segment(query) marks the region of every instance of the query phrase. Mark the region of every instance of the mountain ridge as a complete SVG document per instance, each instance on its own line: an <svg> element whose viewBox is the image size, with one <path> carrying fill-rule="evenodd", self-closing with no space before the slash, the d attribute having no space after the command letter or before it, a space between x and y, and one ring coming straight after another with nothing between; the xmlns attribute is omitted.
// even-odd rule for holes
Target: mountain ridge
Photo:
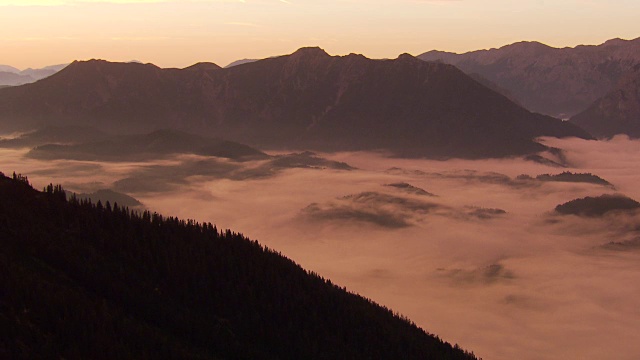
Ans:
<svg viewBox="0 0 640 360"><path fill-rule="evenodd" d="M596 101L588 108L582 112L572 117L570 121L585 129L595 136L605 138L609 138L619 134L625 134L632 138L640 138L640 64L638 64L632 70L628 71L622 79L618 82L617 86L604 96Z"/></svg>
<svg viewBox="0 0 640 360"><path fill-rule="evenodd" d="M69 64L57 64L35 69L31 68L20 70L12 66L6 65L0 65L0 85L15 86L31 83L52 75L66 67Z"/></svg>
<svg viewBox="0 0 640 360"><path fill-rule="evenodd" d="M425 62L405 53L392 60L371 60L361 55L331 56L319 47L305 47L293 53L228 68L206 66L200 71L160 68L151 64L112 63L102 60L75 62L62 71L43 81L21 87L0 89L0 127L11 130L12 126L74 125L93 126L106 131L136 131L169 128L217 136L254 146L270 148L292 148L328 151L359 150L388 150L400 156L437 157L498 157L528 154L546 149L533 140L540 136L574 136L590 138L588 134L573 125L545 116L529 112L450 65Z"/></svg>
<svg viewBox="0 0 640 360"><path fill-rule="evenodd" d="M426 61L441 61L455 65L467 73L477 73L513 93L518 101L530 110L558 117L567 118L580 112L611 90L624 74L640 61L640 37L632 40L612 39L600 45L581 45L574 47L555 48L535 41L524 41L486 50L478 50L460 54L447 52L430 51L417 56Z"/></svg>

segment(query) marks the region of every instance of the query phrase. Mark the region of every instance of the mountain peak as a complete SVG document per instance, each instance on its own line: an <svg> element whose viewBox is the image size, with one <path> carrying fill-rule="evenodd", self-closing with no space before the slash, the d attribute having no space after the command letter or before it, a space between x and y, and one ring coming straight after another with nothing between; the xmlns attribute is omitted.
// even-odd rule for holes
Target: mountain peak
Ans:
<svg viewBox="0 0 640 360"><path fill-rule="evenodd" d="M19 73L20 73L20 70L12 66L6 65L0 65L0 71L4 72Z"/></svg>
<svg viewBox="0 0 640 360"><path fill-rule="evenodd" d="M138 69L142 68L159 70L160 68L152 63L124 62L113 62L101 59L92 59L88 60L76 60L60 71L59 73L70 73L78 71L99 71L97 72L107 71L110 69Z"/></svg>
<svg viewBox="0 0 640 360"><path fill-rule="evenodd" d="M523 49L527 51L540 51L544 50L553 49L552 47L543 43L536 41L521 41L508 45L504 46L499 49Z"/></svg>
<svg viewBox="0 0 640 360"><path fill-rule="evenodd" d="M438 55L442 54L449 55L459 55L459 53L453 52L444 51L438 50L430 50L418 56L419 57L423 55Z"/></svg>
<svg viewBox="0 0 640 360"><path fill-rule="evenodd" d="M398 56L398 59L414 59L416 58L412 55L407 53L403 53Z"/></svg>
<svg viewBox="0 0 640 360"><path fill-rule="evenodd" d="M398 56L394 61L395 63L402 64L409 66L419 66L424 64L426 63L422 60L412 55L407 53L403 53Z"/></svg>
<svg viewBox="0 0 640 360"><path fill-rule="evenodd" d="M107 63L107 60L95 59L88 60L75 60L71 63L64 69L58 73L66 74L78 71L82 71L88 69L96 69L100 68L103 63Z"/></svg>
<svg viewBox="0 0 640 360"><path fill-rule="evenodd" d="M346 58L361 59L367 59L368 61L368 58L362 54L352 53L351 53L347 55Z"/></svg>
<svg viewBox="0 0 640 360"><path fill-rule="evenodd" d="M319 47L302 47L293 53L292 56L316 57L329 57L330 55L323 49Z"/></svg>
<svg viewBox="0 0 640 360"><path fill-rule="evenodd" d="M417 61L421 62L423 61L414 56L408 53L403 53L398 56L397 60L404 61Z"/></svg>
<svg viewBox="0 0 640 360"><path fill-rule="evenodd" d="M183 69L186 70L217 70L222 68L218 65L214 63L210 62L199 62L185 68Z"/></svg>
<svg viewBox="0 0 640 360"><path fill-rule="evenodd" d="M87 60L74 60L67 68L67 70L71 70L79 68L97 68L105 65L106 64L110 63L109 61L101 59L91 59Z"/></svg>
<svg viewBox="0 0 640 360"><path fill-rule="evenodd" d="M602 44L605 46L623 46L627 44L631 40L627 40L619 38L615 38L607 40Z"/></svg>

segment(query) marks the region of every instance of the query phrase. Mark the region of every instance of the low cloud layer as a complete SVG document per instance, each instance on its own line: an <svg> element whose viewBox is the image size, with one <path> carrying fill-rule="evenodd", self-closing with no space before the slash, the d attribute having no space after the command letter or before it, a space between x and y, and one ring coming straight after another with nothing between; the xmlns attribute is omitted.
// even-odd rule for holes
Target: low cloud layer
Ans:
<svg viewBox="0 0 640 360"><path fill-rule="evenodd" d="M303 209L302 214L305 218L318 221L336 221L347 222L358 221L389 228L410 227L414 222L418 222L428 214L449 211L445 206L434 203L376 192L363 192L356 194L344 196L323 204L313 203Z"/></svg>
<svg viewBox="0 0 640 360"><path fill-rule="evenodd" d="M458 209L431 201L426 201L420 198L400 196L370 191L340 197L321 204L313 203L306 207L301 212L303 218L316 221L333 221L347 223L356 221L388 228L396 228L407 227L427 222L434 216L447 217L458 220L469 220L473 219L486 220L506 214L505 210L470 206ZM404 190L410 190L410 194L415 194L415 188L400 187ZM417 191L418 195L424 196L423 192Z"/></svg>
<svg viewBox="0 0 640 360"><path fill-rule="evenodd" d="M256 239L335 282L406 315L428 331L471 350L485 359L599 359L604 358L635 359L640 352L638 297L640 293L640 215L632 213L608 215L595 218L557 214L554 207L575 199L618 193L640 201L640 142L616 137L608 142L544 139L545 144L563 149L570 168L560 169L522 159L433 161L387 158L375 153L322 154L330 163L306 163L290 157L284 166L270 160L237 163L214 158L186 156L148 163L107 163L68 161L44 162L23 157L24 151L0 149L1 171L25 173L37 188L56 181L72 191L93 192L97 187L120 190L138 199L151 209L165 214L213 222L221 228L230 228ZM616 187L583 182L535 181L542 174L557 175L564 171L595 174ZM346 163L351 169L328 165ZM524 173L532 179L517 178Z"/></svg>

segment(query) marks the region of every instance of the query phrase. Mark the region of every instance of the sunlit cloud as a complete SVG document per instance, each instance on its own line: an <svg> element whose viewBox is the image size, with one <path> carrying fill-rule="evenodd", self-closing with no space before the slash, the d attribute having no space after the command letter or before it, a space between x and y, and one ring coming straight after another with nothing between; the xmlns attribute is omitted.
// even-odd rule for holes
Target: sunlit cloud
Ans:
<svg viewBox="0 0 640 360"><path fill-rule="evenodd" d="M455 159L445 161L387 158L371 153L320 154L326 158L352 165L354 170L296 168L274 171L261 165L263 161L240 163L190 156L146 162L44 161L22 156L29 149L15 150L0 149L0 171L27 174L38 189L52 181L76 192L90 192L109 187L139 199L148 209L172 216L214 222L220 228L232 228L292 258L301 265L405 315L429 331L491 359L553 360L610 358L609 349L616 349L616 359L635 359L640 351L637 303L640 249L638 245L640 214L634 213L596 219L554 215L555 206L573 199L615 192L611 188L589 183L546 182L515 187L518 174L533 176L564 171L596 174L616 185L617 191L639 201L640 141L618 136L609 141L543 138L546 145L564 149L573 168L560 170L520 159L463 160ZM409 186L386 186L404 183L437 195L432 197L405 191Z"/></svg>
<svg viewBox="0 0 640 360"><path fill-rule="evenodd" d="M532 186L514 186L513 181L520 173L532 176L561 171L521 159L440 161L388 158L368 153L343 153L322 155L358 168L350 171L307 169L263 172L269 176L236 176L246 167L255 175L256 163L236 163L189 156L147 163L47 162L23 157L14 150L0 149L1 171L26 173L37 188L54 181L75 192L91 192L112 186L120 192L129 192L152 211L215 223L221 228L232 228L288 256L309 269L397 311L446 340L464 345L484 358L538 360L609 358L607 351L615 347L618 359L635 359L639 353L637 301L640 251L637 245L640 214L597 219L553 215L554 206L581 197L611 193L613 189L593 184L547 182ZM640 141L618 137L604 143L574 139L543 139L546 145L565 149L575 172L592 172L612 182L625 195L639 200ZM430 197L384 185L403 182L437 195Z"/></svg>

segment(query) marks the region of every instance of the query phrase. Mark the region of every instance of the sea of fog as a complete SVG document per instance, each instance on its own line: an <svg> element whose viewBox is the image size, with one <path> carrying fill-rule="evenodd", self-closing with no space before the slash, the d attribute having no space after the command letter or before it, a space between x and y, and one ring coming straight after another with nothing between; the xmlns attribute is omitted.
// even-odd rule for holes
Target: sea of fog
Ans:
<svg viewBox="0 0 640 360"><path fill-rule="evenodd" d="M637 359L640 352L640 241L640 217L633 214L588 218L554 215L554 206L580 197L619 193L640 201L640 142L618 137L608 141L542 139L545 144L564 149L569 168L558 168L520 159L440 161L390 158L372 152L318 154L328 159L349 163L355 170L308 168L277 169L255 176L228 176L227 172L214 170L234 165L223 159L212 163L190 155L149 162L38 161L24 156L28 150L0 150L0 171L26 174L37 189L51 182L61 184L69 191L88 192L111 187L141 200L148 209L162 214L213 222L220 228L229 228L255 239L338 284L405 315L427 331L487 359ZM595 174L612 183L614 187L583 183L522 181L515 178L519 175L557 174L566 171ZM260 161L240 164L243 169L260 169ZM196 166L213 167L212 171L195 171ZM610 246L610 242L631 244L627 246Z"/></svg>

